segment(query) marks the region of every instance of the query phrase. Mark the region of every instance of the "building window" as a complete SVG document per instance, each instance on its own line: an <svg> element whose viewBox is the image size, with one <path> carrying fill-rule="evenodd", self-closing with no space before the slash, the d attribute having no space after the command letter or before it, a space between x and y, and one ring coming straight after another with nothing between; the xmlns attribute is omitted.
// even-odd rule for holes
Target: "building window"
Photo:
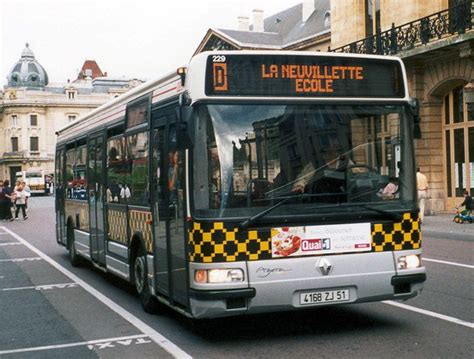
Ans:
<svg viewBox="0 0 474 359"><path fill-rule="evenodd" d="M68 115L68 122L70 123L76 120L76 115Z"/></svg>
<svg viewBox="0 0 474 359"><path fill-rule="evenodd" d="M11 118L11 126L14 127L18 126L18 116L16 115L12 115Z"/></svg>
<svg viewBox="0 0 474 359"><path fill-rule="evenodd" d="M373 35L377 33L377 31L381 29L380 14L380 0L365 0L365 10L366 32L366 36L368 37Z"/></svg>
<svg viewBox="0 0 474 359"><path fill-rule="evenodd" d="M68 99L70 100L74 100L76 97L76 91L74 90L70 90L66 91Z"/></svg>
<svg viewBox="0 0 474 359"><path fill-rule="evenodd" d="M444 100L444 131L444 160L446 192L448 199L447 206L450 207L457 205L462 197L465 189L472 195L474 195L474 122L469 120L468 107L464 93L463 87L461 86L455 88L447 94Z"/></svg>
<svg viewBox="0 0 474 359"><path fill-rule="evenodd" d="M30 151L35 152L39 151L39 138L37 137L30 137Z"/></svg>
<svg viewBox="0 0 474 359"><path fill-rule="evenodd" d="M12 152L18 152L18 137L11 137L11 144Z"/></svg>
<svg viewBox="0 0 474 359"><path fill-rule="evenodd" d="M38 119L36 114L32 114L31 116L30 114L30 126L38 126Z"/></svg>

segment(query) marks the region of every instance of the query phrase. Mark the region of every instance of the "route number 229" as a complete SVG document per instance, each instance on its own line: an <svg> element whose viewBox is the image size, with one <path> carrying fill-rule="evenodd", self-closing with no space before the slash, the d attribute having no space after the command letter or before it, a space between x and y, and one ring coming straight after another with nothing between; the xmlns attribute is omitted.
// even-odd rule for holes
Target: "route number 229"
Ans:
<svg viewBox="0 0 474 359"><path fill-rule="evenodd" d="M226 61L226 57L223 55L213 55L212 57L212 61L215 63L222 63Z"/></svg>

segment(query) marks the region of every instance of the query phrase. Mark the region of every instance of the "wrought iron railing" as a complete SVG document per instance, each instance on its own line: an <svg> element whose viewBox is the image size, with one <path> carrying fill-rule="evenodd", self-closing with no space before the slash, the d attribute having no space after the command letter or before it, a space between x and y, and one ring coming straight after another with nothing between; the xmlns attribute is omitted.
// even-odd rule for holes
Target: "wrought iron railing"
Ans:
<svg viewBox="0 0 474 359"><path fill-rule="evenodd" d="M466 0L465 2L447 9L397 27L392 23L391 29L383 32L379 31L374 35L338 48L328 50L334 52L389 55L397 53L404 50L409 50L421 45L457 34L462 34L471 29L473 25L473 0Z"/></svg>

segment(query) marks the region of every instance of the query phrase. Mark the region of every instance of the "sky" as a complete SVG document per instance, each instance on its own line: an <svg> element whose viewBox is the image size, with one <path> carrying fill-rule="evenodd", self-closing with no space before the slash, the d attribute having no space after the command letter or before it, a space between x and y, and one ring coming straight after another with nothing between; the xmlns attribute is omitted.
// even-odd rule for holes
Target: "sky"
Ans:
<svg viewBox="0 0 474 359"><path fill-rule="evenodd" d="M85 60L96 60L102 71L106 71L110 77L149 80L166 74L187 63L209 28L237 29L237 16L248 16L252 24L252 9L262 9L267 17L302 2L302 0L45 0L0 0L1 55L0 60L0 87L6 85L6 76L13 66L20 58L26 42L34 53L37 61L46 69L51 83L60 83L75 79Z"/></svg>

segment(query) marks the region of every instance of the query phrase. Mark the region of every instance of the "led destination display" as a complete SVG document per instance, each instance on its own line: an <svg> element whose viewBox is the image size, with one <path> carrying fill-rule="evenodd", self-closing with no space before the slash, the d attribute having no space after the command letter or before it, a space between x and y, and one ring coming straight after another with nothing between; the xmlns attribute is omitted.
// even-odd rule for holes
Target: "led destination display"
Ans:
<svg viewBox="0 0 474 359"><path fill-rule="evenodd" d="M405 95L400 64L396 61L390 60L349 57L265 55L224 55L210 55L207 60L206 83L206 96L247 96L280 97L314 97L355 98L403 98Z"/></svg>

